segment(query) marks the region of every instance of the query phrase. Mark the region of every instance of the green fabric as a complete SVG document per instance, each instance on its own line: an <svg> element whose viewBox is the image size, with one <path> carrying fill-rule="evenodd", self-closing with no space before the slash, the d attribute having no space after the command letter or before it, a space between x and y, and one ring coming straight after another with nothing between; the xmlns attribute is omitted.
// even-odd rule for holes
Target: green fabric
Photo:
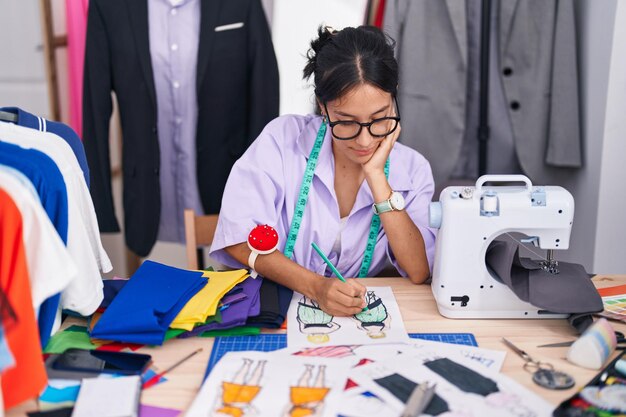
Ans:
<svg viewBox="0 0 626 417"><path fill-rule="evenodd" d="M216 337L235 336L256 335L260 334L260 327L254 327L240 326L235 328L206 331L198 335L201 337Z"/></svg>
<svg viewBox="0 0 626 417"><path fill-rule="evenodd" d="M72 326L72 330L67 330L57 333L51 337L43 353L53 354L54 353L62 353L69 348L95 349L97 346L91 343L90 340L89 335L83 326L82 330L75 328L80 328L82 326Z"/></svg>
<svg viewBox="0 0 626 417"><path fill-rule="evenodd" d="M171 329L171 328L167 330L165 334L164 341L166 341L175 338L179 335L186 332L186 330L182 329Z"/></svg>
<svg viewBox="0 0 626 417"><path fill-rule="evenodd" d="M73 325L68 327L63 331L77 332L84 333L88 333L88 328L85 326Z"/></svg>

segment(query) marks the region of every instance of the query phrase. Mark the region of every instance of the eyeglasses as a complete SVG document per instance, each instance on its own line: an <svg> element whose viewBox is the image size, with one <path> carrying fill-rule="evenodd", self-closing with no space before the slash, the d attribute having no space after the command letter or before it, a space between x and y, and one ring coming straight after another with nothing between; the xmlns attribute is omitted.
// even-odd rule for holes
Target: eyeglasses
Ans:
<svg viewBox="0 0 626 417"><path fill-rule="evenodd" d="M332 133L335 138L341 140L350 140L355 138L360 134L363 127L367 127L370 134L371 135L376 138L382 138L394 132L398 126L400 119L399 109L396 98L394 97L397 117L386 117L375 119L368 123L363 123L356 121L330 121L329 115L325 102L324 107L328 119L328 123L331 128Z"/></svg>

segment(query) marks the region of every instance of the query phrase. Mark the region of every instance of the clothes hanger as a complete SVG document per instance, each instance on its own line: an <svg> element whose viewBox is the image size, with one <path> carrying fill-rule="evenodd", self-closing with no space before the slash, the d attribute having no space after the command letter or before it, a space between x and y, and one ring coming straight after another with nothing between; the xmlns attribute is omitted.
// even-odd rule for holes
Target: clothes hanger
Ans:
<svg viewBox="0 0 626 417"><path fill-rule="evenodd" d="M16 123L18 119L18 115L16 114L4 111L0 111L0 121L15 123Z"/></svg>

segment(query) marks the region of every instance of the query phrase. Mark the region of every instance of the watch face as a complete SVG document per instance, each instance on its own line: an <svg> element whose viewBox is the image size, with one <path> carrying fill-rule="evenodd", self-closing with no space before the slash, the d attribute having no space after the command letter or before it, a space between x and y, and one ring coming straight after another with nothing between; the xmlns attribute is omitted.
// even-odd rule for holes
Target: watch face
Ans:
<svg viewBox="0 0 626 417"><path fill-rule="evenodd" d="M390 198L390 202L392 206L395 210L403 210L405 206L405 201L401 193L397 192L393 192Z"/></svg>

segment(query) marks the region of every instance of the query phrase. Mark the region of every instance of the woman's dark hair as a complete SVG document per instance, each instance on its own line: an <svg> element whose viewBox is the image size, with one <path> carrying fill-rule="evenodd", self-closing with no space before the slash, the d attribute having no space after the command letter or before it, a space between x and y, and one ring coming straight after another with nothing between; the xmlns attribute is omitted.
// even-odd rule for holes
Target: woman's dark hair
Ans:
<svg viewBox="0 0 626 417"><path fill-rule="evenodd" d="M322 103L337 99L357 85L364 84L370 84L396 96L398 80L398 65L393 52L395 42L378 28L372 26L348 27L337 32L321 25L318 29L318 38L311 42L311 47L307 55L308 61L304 69L304 80L314 75L315 94Z"/></svg>

